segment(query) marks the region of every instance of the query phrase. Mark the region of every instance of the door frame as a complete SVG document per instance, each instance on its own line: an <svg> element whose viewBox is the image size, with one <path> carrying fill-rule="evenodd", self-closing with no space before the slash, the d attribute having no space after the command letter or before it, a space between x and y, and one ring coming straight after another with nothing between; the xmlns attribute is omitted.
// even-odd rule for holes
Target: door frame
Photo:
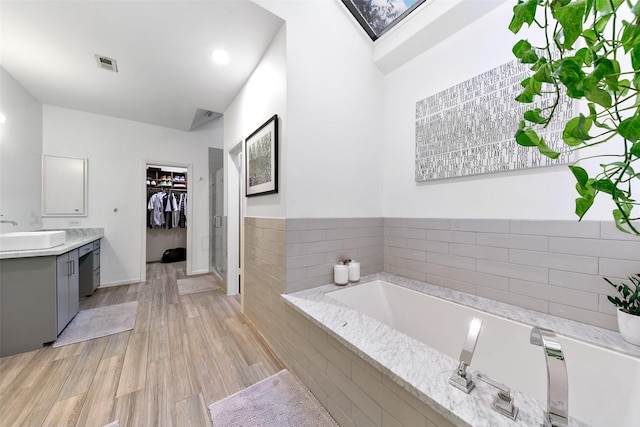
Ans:
<svg viewBox="0 0 640 427"><path fill-rule="evenodd" d="M188 276L193 274L192 261L191 257L193 237L193 210L191 207L193 184L193 164L159 160L142 159L142 176L140 180L141 186L141 197L144 215L141 215L142 230L141 235L141 247L140 251L141 255L140 280L142 283L146 282L146 252L147 230L147 216L148 212L147 205L147 187L146 182L148 165L160 165L170 167L187 168L187 220L186 267L185 274Z"/></svg>
<svg viewBox="0 0 640 427"><path fill-rule="evenodd" d="M227 210L227 295L234 295L240 292L244 287L244 244L243 240L244 234L244 201L242 197L243 193L244 174L243 155L243 141L241 140L234 145L226 154L225 159L225 171L227 175L225 196L226 200L225 207Z"/></svg>

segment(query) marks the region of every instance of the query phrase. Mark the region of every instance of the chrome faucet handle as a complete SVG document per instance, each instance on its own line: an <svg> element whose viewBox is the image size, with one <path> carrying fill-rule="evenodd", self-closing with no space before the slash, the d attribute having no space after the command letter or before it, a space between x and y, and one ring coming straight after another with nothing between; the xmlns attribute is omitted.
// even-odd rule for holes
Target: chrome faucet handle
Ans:
<svg viewBox="0 0 640 427"><path fill-rule="evenodd" d="M477 318L473 318L470 324L466 338L461 352L459 365L456 370L454 370L449 380L449 383L464 392L468 394L475 386L470 376L467 376L467 368L471 363L473 355L482 324L482 320Z"/></svg>
<svg viewBox="0 0 640 427"><path fill-rule="evenodd" d="M555 333L551 330L539 327L533 327L530 336L530 343L539 346L543 347L544 351L547 370L547 410L544 414L542 427L560 427L568 425L568 380L564 355L560 344Z"/></svg>
<svg viewBox="0 0 640 427"><path fill-rule="evenodd" d="M515 420L518 414L518 408L513 403L513 398L510 392L510 388L503 384L481 373L477 373L476 378L498 389L498 391L492 402L492 408L503 415L508 417L513 420Z"/></svg>

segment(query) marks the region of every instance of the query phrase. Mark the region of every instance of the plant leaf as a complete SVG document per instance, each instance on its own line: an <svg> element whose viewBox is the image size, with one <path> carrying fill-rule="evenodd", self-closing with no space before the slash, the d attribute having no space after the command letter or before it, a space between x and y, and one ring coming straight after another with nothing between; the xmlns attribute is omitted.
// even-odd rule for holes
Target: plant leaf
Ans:
<svg viewBox="0 0 640 427"><path fill-rule="evenodd" d="M543 138L539 138L537 145L537 147L540 153L552 159L557 159L560 155L561 153L553 150L546 144Z"/></svg>
<svg viewBox="0 0 640 427"><path fill-rule="evenodd" d="M599 33L602 33L605 29L610 19L613 15L611 14L607 14L598 19L594 25L594 29Z"/></svg>
<svg viewBox="0 0 640 427"><path fill-rule="evenodd" d="M552 77L551 76L551 68L550 64L546 63L540 66L532 77L534 79L537 81L541 82L550 83L554 83L554 81Z"/></svg>
<svg viewBox="0 0 640 427"><path fill-rule="evenodd" d="M523 39L521 39L513 46L512 51L514 55L518 58L521 58L524 53L525 52L531 49L531 45L527 40Z"/></svg>
<svg viewBox="0 0 640 427"><path fill-rule="evenodd" d="M593 198L588 198L583 197L575 199L575 213L579 218L581 220L593 204L594 200Z"/></svg>
<svg viewBox="0 0 640 427"><path fill-rule="evenodd" d="M581 67L581 62L579 58L573 57L566 57L556 62L556 67L553 73L567 88L567 95L574 98L579 98L583 96L584 92L582 89L582 85L585 75Z"/></svg>
<svg viewBox="0 0 640 427"><path fill-rule="evenodd" d="M563 29L564 39L561 44L564 49L571 49L574 43L582 33L583 29L582 25L583 21L583 17L586 9L586 4L584 0L578 0L568 4L565 6L555 8L554 16Z"/></svg>
<svg viewBox="0 0 640 427"><path fill-rule="evenodd" d="M575 177L578 182L579 185L583 187L586 186L588 179L588 174L585 169L581 167L573 165L572 164L569 168Z"/></svg>
<svg viewBox="0 0 640 427"><path fill-rule="evenodd" d="M508 27L514 34L519 32L524 22L530 26L533 22L535 18L536 10L538 4L538 0L519 0L517 5L513 9L513 18Z"/></svg>
<svg viewBox="0 0 640 427"><path fill-rule="evenodd" d="M517 58L519 58L521 63L526 64L535 64L539 59L538 55L531 45L528 41L523 39L517 42L512 49L512 51Z"/></svg>
<svg viewBox="0 0 640 427"><path fill-rule="evenodd" d="M593 59L592 54L590 49L586 48L581 48L575 53L575 57L580 59L585 65L589 66L593 63Z"/></svg>
<svg viewBox="0 0 640 427"><path fill-rule="evenodd" d="M611 107L612 103L612 99L610 94L606 91L602 89L596 87L589 91L585 91L585 96L588 100L597 104L605 108Z"/></svg>
<svg viewBox="0 0 640 427"><path fill-rule="evenodd" d="M530 128L528 129L520 129L516 131L515 138L517 143L522 146L534 147L538 145L539 138L536 132Z"/></svg>
<svg viewBox="0 0 640 427"><path fill-rule="evenodd" d="M535 109L526 111L523 116L526 120L537 124L545 124L548 122L548 118L541 116L541 111L540 107Z"/></svg>
<svg viewBox="0 0 640 427"><path fill-rule="evenodd" d="M630 150L630 152L633 156L638 157L640 157L640 142L635 142L637 143L634 143Z"/></svg>
<svg viewBox="0 0 640 427"><path fill-rule="evenodd" d="M589 134L589 131L592 125L592 119L581 114L577 117L575 117L568 121L564 128L562 136L564 143L570 146L577 146L592 138Z"/></svg>
<svg viewBox="0 0 640 427"><path fill-rule="evenodd" d="M617 193L617 189L614 183L609 179L598 179L600 180L596 180L592 183L592 187L599 191L601 191L605 193L613 195Z"/></svg>
<svg viewBox="0 0 640 427"><path fill-rule="evenodd" d="M622 24L624 28L620 41L623 45L625 54L632 48L634 44L634 40L637 36L637 27L635 24L627 22L627 21L623 19Z"/></svg>
<svg viewBox="0 0 640 427"><path fill-rule="evenodd" d="M527 78L520 83L524 88L523 92L514 99L517 101L523 103L529 103L533 102L534 97L541 94L542 87L542 83L532 78Z"/></svg>
<svg viewBox="0 0 640 427"><path fill-rule="evenodd" d="M640 116L634 116L629 118L622 121L618 127L618 133L624 138L630 141L635 142L640 139Z"/></svg>

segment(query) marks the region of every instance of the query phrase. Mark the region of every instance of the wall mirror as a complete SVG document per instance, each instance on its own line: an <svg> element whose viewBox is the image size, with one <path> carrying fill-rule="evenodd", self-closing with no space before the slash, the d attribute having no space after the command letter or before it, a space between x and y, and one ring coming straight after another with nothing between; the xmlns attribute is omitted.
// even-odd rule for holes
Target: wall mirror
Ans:
<svg viewBox="0 0 640 427"><path fill-rule="evenodd" d="M87 216L87 159L43 155L42 178L42 196L43 216Z"/></svg>

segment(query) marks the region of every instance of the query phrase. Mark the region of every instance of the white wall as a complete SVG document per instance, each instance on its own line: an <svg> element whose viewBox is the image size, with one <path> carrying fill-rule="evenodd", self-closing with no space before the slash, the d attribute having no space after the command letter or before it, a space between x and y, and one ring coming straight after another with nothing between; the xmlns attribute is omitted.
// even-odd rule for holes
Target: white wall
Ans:
<svg viewBox="0 0 640 427"><path fill-rule="evenodd" d="M221 134L222 120L216 120L189 132L52 106L45 105L43 117L43 150L45 154L88 158L89 183L88 216L80 219L82 227L104 227L105 233L101 254L102 286L140 282L145 261L143 236L146 204L146 174L145 163L181 166L192 166L189 176L190 204L192 219L188 224L192 236L191 245L187 247L193 274L208 272L209 234L208 205L209 201L208 180L208 147L222 147ZM44 227L68 227L68 218L44 218Z"/></svg>
<svg viewBox="0 0 640 427"><path fill-rule="evenodd" d="M578 219L574 214L575 180L566 166L561 166L443 180L417 184L414 177L415 145L414 127L416 102L513 59L510 48L522 36L515 36L507 28L512 16L513 3L507 2L387 75L384 80L384 217L512 218L517 219ZM603 202L593 207L585 219L609 220L612 207Z"/></svg>
<svg viewBox="0 0 640 427"><path fill-rule="evenodd" d="M18 225L0 223L0 233L16 231L30 231L42 228L41 191L42 137L42 104L21 86L4 68L0 67L0 111L6 118L6 122L0 126L0 219L16 221Z"/></svg>
<svg viewBox="0 0 640 427"><path fill-rule="evenodd" d="M254 1L286 21L286 155L282 163L286 181L286 217L342 217L379 216L382 212L382 75L372 62L372 43L341 3L335 0L295 1L258 0Z"/></svg>
<svg viewBox="0 0 640 427"><path fill-rule="evenodd" d="M242 201L246 206L245 215L250 216L284 217L286 209L285 201L287 196L288 180L284 171L288 166L287 153L287 132L286 65L285 38L286 32L283 26L277 34L258 65L232 103L224 113L224 147L227 154L237 143L243 140L276 113L279 118L279 186L278 193L248 198ZM229 165L225 163L225 178L229 182ZM227 214L228 201L225 197L225 214ZM229 161L225 154L225 162Z"/></svg>

